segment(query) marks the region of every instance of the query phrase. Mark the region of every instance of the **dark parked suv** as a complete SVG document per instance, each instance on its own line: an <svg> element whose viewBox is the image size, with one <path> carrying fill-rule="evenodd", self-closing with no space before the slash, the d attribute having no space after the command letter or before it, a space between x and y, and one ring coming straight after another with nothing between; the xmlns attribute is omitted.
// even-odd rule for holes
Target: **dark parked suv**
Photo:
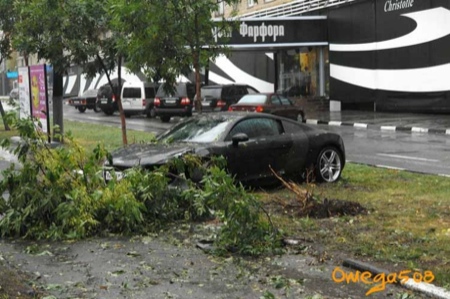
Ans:
<svg viewBox="0 0 450 299"><path fill-rule="evenodd" d="M103 112L107 115L112 115L116 111L118 111L118 103L117 105L115 94L118 94L118 85L114 83L114 93L113 90L109 84L105 84L98 89L97 97L98 105Z"/></svg>
<svg viewBox="0 0 450 299"><path fill-rule="evenodd" d="M248 85L242 84L229 84L225 85L208 85L201 88L202 107L202 111L227 111L230 105L237 103L242 96L249 94L259 93L259 91Z"/></svg>
<svg viewBox="0 0 450 299"><path fill-rule="evenodd" d="M157 92L156 96L154 100L154 107L156 116L160 117L162 122L169 122L172 116L192 116L193 105L195 93L195 84L191 83L177 83L174 87L172 91L168 92L166 91L165 84L161 84Z"/></svg>

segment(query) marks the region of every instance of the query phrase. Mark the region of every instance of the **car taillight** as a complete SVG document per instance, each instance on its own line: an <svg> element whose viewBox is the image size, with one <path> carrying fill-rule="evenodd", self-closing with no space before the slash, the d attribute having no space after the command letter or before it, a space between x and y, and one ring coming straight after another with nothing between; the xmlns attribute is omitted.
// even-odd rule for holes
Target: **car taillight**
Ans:
<svg viewBox="0 0 450 299"><path fill-rule="evenodd" d="M217 107L222 107L226 106L226 102L221 100L220 99L217 103Z"/></svg>
<svg viewBox="0 0 450 299"><path fill-rule="evenodd" d="M69 100L69 104L72 104L74 102L71 100Z"/></svg>
<svg viewBox="0 0 450 299"><path fill-rule="evenodd" d="M258 112L263 112L264 110L265 109L261 106L257 106L259 107L256 107L255 111Z"/></svg>
<svg viewBox="0 0 450 299"><path fill-rule="evenodd" d="M144 99L142 99L142 106L145 107L146 107L146 100Z"/></svg>
<svg viewBox="0 0 450 299"><path fill-rule="evenodd" d="M116 100L116 99L115 95L112 95L112 101L115 102Z"/></svg>
<svg viewBox="0 0 450 299"><path fill-rule="evenodd" d="M234 111L234 107L230 106L228 109L228 111Z"/></svg>
<svg viewBox="0 0 450 299"><path fill-rule="evenodd" d="M190 99L188 98L182 98L181 101L181 105L189 105L190 103Z"/></svg>
<svg viewBox="0 0 450 299"><path fill-rule="evenodd" d="M155 98L154 101L154 106L160 106L161 102L160 98Z"/></svg>
<svg viewBox="0 0 450 299"><path fill-rule="evenodd" d="M86 104L86 100L82 100L81 102L84 106Z"/></svg>

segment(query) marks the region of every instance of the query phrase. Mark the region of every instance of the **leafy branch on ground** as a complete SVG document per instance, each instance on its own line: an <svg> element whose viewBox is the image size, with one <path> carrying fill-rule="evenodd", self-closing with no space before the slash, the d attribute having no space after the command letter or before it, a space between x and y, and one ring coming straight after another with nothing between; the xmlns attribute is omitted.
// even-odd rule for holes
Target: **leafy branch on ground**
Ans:
<svg viewBox="0 0 450 299"><path fill-rule="evenodd" d="M92 152L88 152L75 141L69 133L64 137L65 145L54 148L49 146L44 135L37 129L34 121L30 119L10 119L10 120L20 134L21 142L13 149L22 166L18 168L13 165L3 172L4 179L0 184L0 194L9 193L8 200L3 195L0 199L0 234L4 236L59 240L64 239L79 239L105 233L138 234L158 230L176 221L199 221L213 218L219 220L220 230L214 241L218 252L222 253L230 250L244 254L255 255L277 251L281 247L280 233L273 225L268 214L264 213L256 195L248 192L225 171L225 159L216 157L207 162L194 155L187 155L170 161L165 165L151 169L136 167L126 171L123 179L115 178L107 182L103 178L103 163L111 159L110 155L100 143ZM11 147L10 143L5 140L0 146Z"/></svg>

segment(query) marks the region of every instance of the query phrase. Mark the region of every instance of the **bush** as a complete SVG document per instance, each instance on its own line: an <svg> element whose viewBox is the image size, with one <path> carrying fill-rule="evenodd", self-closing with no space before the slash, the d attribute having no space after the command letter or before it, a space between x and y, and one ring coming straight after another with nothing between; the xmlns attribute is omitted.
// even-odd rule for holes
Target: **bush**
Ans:
<svg viewBox="0 0 450 299"><path fill-rule="evenodd" d="M92 153L88 153L75 142L69 134L65 136L65 145L57 148L50 148L43 137L35 128L32 120L15 120L14 125L18 128L23 142L14 149L22 165L21 169L10 168L3 172L4 179L0 184L0 194L9 191L9 199L0 198L0 232L2 236L21 236L34 239L79 239L105 232L120 233L141 233L148 230L156 231L170 223L181 220L197 221L207 218L216 217L223 223L216 244L219 251L232 250L244 254L256 255L279 248L280 238L278 231L273 228L269 218L265 218L258 200L239 185L226 172L224 159L216 158L206 163L196 156L186 155L154 170L135 168L127 171L125 177L121 181L113 180L105 183L102 177L103 162L110 157L102 145L98 145ZM179 189L169 188L169 183L174 177L185 184L182 193ZM8 146L8 142L4 141L1 146Z"/></svg>

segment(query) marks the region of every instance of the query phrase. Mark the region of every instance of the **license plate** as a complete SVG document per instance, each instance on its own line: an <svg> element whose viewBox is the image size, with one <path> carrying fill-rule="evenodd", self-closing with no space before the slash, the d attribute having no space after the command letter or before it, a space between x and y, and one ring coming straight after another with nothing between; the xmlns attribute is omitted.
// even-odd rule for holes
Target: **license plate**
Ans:
<svg viewBox="0 0 450 299"><path fill-rule="evenodd" d="M173 104L177 101L175 100L169 99L171 100L166 100L165 102L169 104Z"/></svg>
<svg viewBox="0 0 450 299"><path fill-rule="evenodd" d="M111 171L107 170L105 170L105 180L107 181L114 180L114 174L118 182L120 180L123 178L123 172L116 171L116 172Z"/></svg>
<svg viewBox="0 0 450 299"><path fill-rule="evenodd" d="M108 100L106 99L101 99L101 104L107 104Z"/></svg>

